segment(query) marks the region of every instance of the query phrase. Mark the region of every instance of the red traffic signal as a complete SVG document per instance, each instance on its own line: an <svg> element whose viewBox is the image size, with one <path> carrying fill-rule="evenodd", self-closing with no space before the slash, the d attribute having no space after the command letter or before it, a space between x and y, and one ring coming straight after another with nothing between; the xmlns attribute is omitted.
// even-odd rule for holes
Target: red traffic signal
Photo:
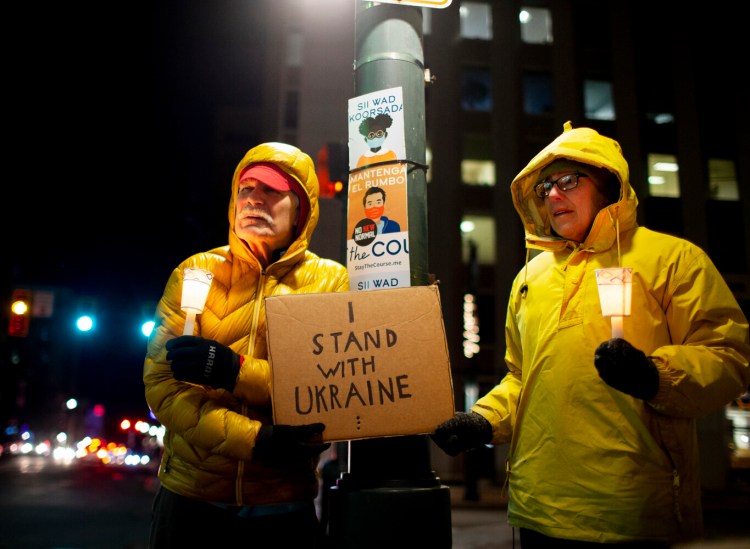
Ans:
<svg viewBox="0 0 750 549"><path fill-rule="evenodd" d="M29 328L29 321L31 314L31 291L27 290L22 290L16 289L13 293L11 301L11 308L8 329L8 335L15 337L27 337Z"/></svg>
<svg viewBox="0 0 750 549"><path fill-rule="evenodd" d="M321 198L337 198L347 188L348 180L348 151L347 146L339 143L327 143L318 152L316 164Z"/></svg>

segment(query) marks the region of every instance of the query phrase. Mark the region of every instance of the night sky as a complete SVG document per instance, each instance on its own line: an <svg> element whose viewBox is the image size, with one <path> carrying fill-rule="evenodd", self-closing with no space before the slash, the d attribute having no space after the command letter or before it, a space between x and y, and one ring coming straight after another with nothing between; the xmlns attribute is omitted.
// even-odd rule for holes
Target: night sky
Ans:
<svg viewBox="0 0 750 549"><path fill-rule="evenodd" d="M188 255L227 243L227 208L234 165L216 166L213 122L220 107L244 108L258 100L260 87L255 68L263 53L253 44L263 36L252 28L263 2L156 0L144 3L88 6L67 4L18 8L12 19L16 38L5 77L8 127L2 207L4 257L1 282L6 304L14 287L69 289L76 295L94 298L101 318L79 378L79 386L115 410L145 409L141 376L146 342L135 334L137 319L145 305L156 303L173 268Z"/></svg>
<svg viewBox="0 0 750 549"><path fill-rule="evenodd" d="M10 281L53 282L88 288L106 286L117 280L119 293L136 289L159 293L172 267L187 254L226 242L229 184L234 165L216 167L213 123L219 109L226 105L243 108L257 100L259 83L252 80L259 52L250 52L253 20L251 7L257 3L226 0L207 2L161 0L149 3L141 12L120 12L108 7L99 15L63 9L26 14L25 24L37 43L36 53L16 59L10 92L19 108L10 108L11 124L9 153L5 189L12 194L7 207L13 268ZM246 5L243 21L227 7Z"/></svg>

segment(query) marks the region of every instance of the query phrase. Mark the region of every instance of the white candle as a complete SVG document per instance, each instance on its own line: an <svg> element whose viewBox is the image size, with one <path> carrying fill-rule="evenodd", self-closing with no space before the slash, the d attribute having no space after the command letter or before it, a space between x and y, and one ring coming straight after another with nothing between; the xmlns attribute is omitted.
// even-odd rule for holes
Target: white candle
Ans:
<svg viewBox="0 0 750 549"><path fill-rule="evenodd" d="M187 312L186 320L182 335L193 335L193 332L195 323L196 313L192 312Z"/></svg>
<svg viewBox="0 0 750 549"><path fill-rule="evenodd" d="M624 338L623 323L623 316L612 316L611 318L612 338Z"/></svg>
<svg viewBox="0 0 750 549"><path fill-rule="evenodd" d="M185 325L183 331L183 335L192 335L193 333L196 315L202 313L204 308L208 293L212 282L213 274L209 271L197 268L185 268L183 274L182 298L181 309L187 313Z"/></svg>

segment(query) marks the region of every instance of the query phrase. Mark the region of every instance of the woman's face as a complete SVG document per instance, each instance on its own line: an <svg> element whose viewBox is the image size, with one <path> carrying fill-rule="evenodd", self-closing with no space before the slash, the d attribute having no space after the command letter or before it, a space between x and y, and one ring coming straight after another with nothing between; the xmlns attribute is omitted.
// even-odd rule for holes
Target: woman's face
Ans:
<svg viewBox="0 0 750 549"><path fill-rule="evenodd" d="M557 184L552 185L548 195L544 199L544 204L548 212L552 229L563 238L577 242L582 242L586 237L596 216L600 210L608 205L607 198L598 190L604 183L595 184L594 175L589 175L580 170L576 172L566 169L551 174L545 179L550 182L556 182L561 178L578 172L578 184L573 188L563 192Z"/></svg>

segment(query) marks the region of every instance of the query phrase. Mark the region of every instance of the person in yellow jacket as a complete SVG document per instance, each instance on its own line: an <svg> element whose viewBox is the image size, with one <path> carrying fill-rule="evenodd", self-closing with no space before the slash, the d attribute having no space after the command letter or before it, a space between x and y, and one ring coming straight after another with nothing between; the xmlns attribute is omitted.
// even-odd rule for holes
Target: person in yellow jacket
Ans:
<svg viewBox="0 0 750 549"><path fill-rule="evenodd" d="M705 252L689 241L638 226L636 219L637 198L629 182L629 167L617 142L589 128L573 128L568 121L562 134L541 150L511 182L512 198L526 231L527 262L512 284L505 329L507 375L465 413L461 412L437 427L431 438L451 457L484 444L509 444L506 469L509 491L508 524L519 529L521 548L587 547L599 544L622 544L626 547L662 547L703 536L696 419L724 407L745 390L750 382L748 321L722 277ZM610 267L632 268L632 310L624 319L623 336L613 338L610 318L602 317L595 270Z"/></svg>
<svg viewBox="0 0 750 549"><path fill-rule="evenodd" d="M149 549L245 546L319 547L323 537L313 503L319 491L318 468L319 454L330 445L321 443L322 423L297 426L273 425L264 297L276 295L345 291L349 289L347 270L341 263L319 257L307 248L319 218L319 189L312 159L298 148L282 143L263 143L249 150L236 167L230 188L228 245L192 255L174 268L156 309L155 328L149 340L143 375L146 401L157 420L166 428L163 453L158 473L160 488L154 499ZM192 335L182 335L187 315L181 309L182 282L185 268L199 268L211 272L212 279L203 313L198 315Z"/></svg>

